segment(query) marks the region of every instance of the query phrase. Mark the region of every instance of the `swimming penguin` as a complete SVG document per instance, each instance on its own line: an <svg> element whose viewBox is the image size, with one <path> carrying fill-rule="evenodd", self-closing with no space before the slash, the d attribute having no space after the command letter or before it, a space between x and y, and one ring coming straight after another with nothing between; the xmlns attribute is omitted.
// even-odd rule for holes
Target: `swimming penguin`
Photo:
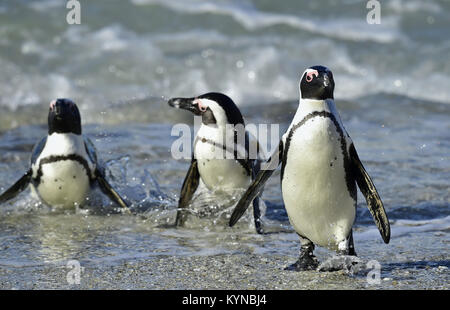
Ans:
<svg viewBox="0 0 450 310"><path fill-rule="evenodd" d="M297 262L287 269L310 270L317 268L318 262L313 253L315 244L337 251L341 255L356 255L353 242L352 231L356 213L357 192L356 183L365 197L370 211L385 243L390 241L390 225L381 200L371 179L362 165L352 141L342 123L333 99L334 83L332 71L323 66L312 66L304 72L300 81L301 96L298 108L293 120L276 150L236 206L230 219L230 226L234 225L245 211L252 199L257 195L264 184L281 162L281 183L283 200L291 223L300 238L301 244L300 256Z"/></svg>
<svg viewBox="0 0 450 310"><path fill-rule="evenodd" d="M90 191L91 185L97 182L103 192L113 201L128 211L127 203L123 199L111 186L105 179L105 172L97 157L96 149L90 139L82 135L81 120L79 111L75 103L69 99L57 99L50 103L48 118L48 135L35 145L31 155L30 168L13 186L0 195L0 204L13 198L25 189L31 183L32 188L45 204L54 207L62 207L66 208L84 205Z"/></svg>
<svg viewBox="0 0 450 310"><path fill-rule="evenodd" d="M186 212L182 210L188 207L200 183L204 184L209 191L232 193L238 189L240 195L249 185L260 169L260 159L262 154L257 141L245 128L244 120L240 111L233 101L225 94L210 92L194 98L174 98L169 100L168 104L173 107L187 110L202 117L202 122L194 141L191 164L183 183L180 196L176 221L176 225L180 226L184 224ZM255 226L258 233L263 233L260 220L260 201L257 194L252 200ZM248 150L255 150L253 153Z"/></svg>

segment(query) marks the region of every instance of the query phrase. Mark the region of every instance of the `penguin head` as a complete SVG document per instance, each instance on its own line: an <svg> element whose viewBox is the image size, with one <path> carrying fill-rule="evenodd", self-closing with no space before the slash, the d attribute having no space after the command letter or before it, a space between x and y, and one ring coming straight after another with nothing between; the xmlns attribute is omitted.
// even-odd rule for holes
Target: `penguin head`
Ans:
<svg viewBox="0 0 450 310"><path fill-rule="evenodd" d="M48 118L48 131L49 135L56 133L72 133L77 135L81 135L81 118L80 113L77 106L71 99L55 99L50 104Z"/></svg>
<svg viewBox="0 0 450 310"><path fill-rule="evenodd" d="M333 99L333 94L335 85L332 72L328 68L323 66L317 65L318 66L313 66L305 70L300 81L300 86L301 98L306 99L324 100L329 99Z"/></svg>
<svg viewBox="0 0 450 310"><path fill-rule="evenodd" d="M240 111L231 98L221 93L210 92L193 98L173 98L168 101L168 104L173 107L183 109L190 111L196 115L202 116L202 123L206 125L214 124L220 127L230 124L236 125L239 124L244 124L244 120Z"/></svg>

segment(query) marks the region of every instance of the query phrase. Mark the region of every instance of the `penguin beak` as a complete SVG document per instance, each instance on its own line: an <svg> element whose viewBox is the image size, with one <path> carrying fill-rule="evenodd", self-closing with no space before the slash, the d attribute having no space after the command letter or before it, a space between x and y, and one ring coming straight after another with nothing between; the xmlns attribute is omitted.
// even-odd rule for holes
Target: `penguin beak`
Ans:
<svg viewBox="0 0 450 310"><path fill-rule="evenodd" d="M328 74L328 72L319 72L318 76L314 79L316 80L315 83L316 86L322 88L327 88L331 83L330 77Z"/></svg>
<svg viewBox="0 0 450 310"><path fill-rule="evenodd" d="M52 134L53 132L64 133L70 133L81 134L81 119L79 111L74 102L68 99L58 99L51 102L48 117L48 122L49 134Z"/></svg>
<svg viewBox="0 0 450 310"><path fill-rule="evenodd" d="M59 101L54 102L56 103L52 103L52 104L50 107L50 113L48 114L53 115L53 116L56 121L62 121L67 111L66 107Z"/></svg>
<svg viewBox="0 0 450 310"><path fill-rule="evenodd" d="M332 79L332 77L328 71L324 72L320 72L319 75L316 80L317 86L320 92L329 95L331 94L332 95L334 89L334 85Z"/></svg>
<svg viewBox="0 0 450 310"><path fill-rule="evenodd" d="M201 112L199 108L197 103L194 103L195 98L173 98L168 101L168 105L175 108L187 110L195 114L196 115L201 115Z"/></svg>
<svg viewBox="0 0 450 310"><path fill-rule="evenodd" d="M54 114L56 119L58 120L62 120L65 113L65 109L60 102L58 102L54 105L53 112Z"/></svg>

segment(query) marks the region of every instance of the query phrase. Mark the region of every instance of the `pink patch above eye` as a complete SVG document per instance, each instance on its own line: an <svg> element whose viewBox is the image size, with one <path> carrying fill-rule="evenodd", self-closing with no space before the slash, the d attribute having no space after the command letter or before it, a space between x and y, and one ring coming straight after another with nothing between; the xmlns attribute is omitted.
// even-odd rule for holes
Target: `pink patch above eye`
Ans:
<svg viewBox="0 0 450 310"><path fill-rule="evenodd" d="M307 82L311 82L313 79L313 77L314 79L313 74L316 78L319 74L317 70L311 70L307 72L306 76L306 80Z"/></svg>
<svg viewBox="0 0 450 310"><path fill-rule="evenodd" d="M50 102L50 109L54 109L56 102L56 100L54 100Z"/></svg>
<svg viewBox="0 0 450 310"><path fill-rule="evenodd" d="M204 105L200 99L195 99L194 102L194 104L198 104L198 108L199 108L201 112L206 112L206 111L208 107L207 105Z"/></svg>

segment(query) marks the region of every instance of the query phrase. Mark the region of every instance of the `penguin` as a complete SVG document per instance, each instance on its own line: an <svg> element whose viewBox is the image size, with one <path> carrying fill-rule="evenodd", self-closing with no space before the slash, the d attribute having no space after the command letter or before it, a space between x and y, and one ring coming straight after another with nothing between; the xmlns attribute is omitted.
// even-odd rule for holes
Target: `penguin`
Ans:
<svg viewBox="0 0 450 310"><path fill-rule="evenodd" d="M31 183L31 188L46 205L58 208L71 208L84 205L93 185L97 183L102 191L114 202L128 211L128 205L112 186L108 183L105 177L105 170L98 159L95 147L90 139L82 135L81 118L77 105L71 99L57 99L50 103L48 118L48 135L36 144L32 152L29 169L18 181L0 196L0 203L6 202L19 194Z"/></svg>
<svg viewBox="0 0 450 310"><path fill-rule="evenodd" d="M385 244L390 242L390 225L380 197L371 179L360 160L350 136L345 129L335 105L333 92L335 85L332 72L328 68L318 65L306 69L301 78L299 85L301 95L298 108L292 122L282 137L278 147L237 204L231 216L229 225L233 226L243 214L251 201L260 191L262 187L281 162L281 185L283 201L291 224L299 236L301 245L299 260L286 269L299 271L316 269L319 264L313 253L316 244L335 251L340 255L356 255L352 234L352 227L356 218L357 184L365 198L368 206Z"/></svg>
<svg viewBox="0 0 450 310"><path fill-rule="evenodd" d="M210 191L228 193L228 194L237 193L241 195L249 185L258 172L263 154L256 139L246 130L242 114L231 98L224 94L215 92L210 92L197 97L187 98L173 98L168 101L169 106L187 110L202 118L202 122L193 143L193 152L190 166L183 183L179 200L176 221L176 226L182 226L186 218L185 210L189 205L201 183ZM260 217L260 200L257 194L252 200L253 204L253 212L255 227L258 233L263 233Z"/></svg>

